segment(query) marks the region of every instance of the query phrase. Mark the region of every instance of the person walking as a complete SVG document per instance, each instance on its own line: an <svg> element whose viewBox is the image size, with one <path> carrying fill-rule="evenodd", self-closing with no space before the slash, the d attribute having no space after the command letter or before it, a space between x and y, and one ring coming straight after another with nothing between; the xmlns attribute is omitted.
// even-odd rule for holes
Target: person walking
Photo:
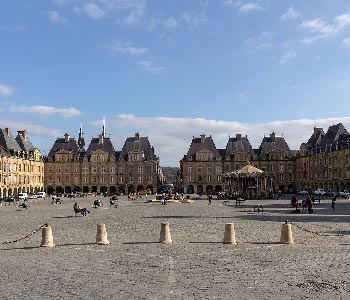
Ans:
<svg viewBox="0 0 350 300"><path fill-rule="evenodd" d="M209 201L208 205L211 205L212 203L212 195L209 194L208 197L208 203Z"/></svg>
<svg viewBox="0 0 350 300"><path fill-rule="evenodd" d="M308 213L311 214L313 213L312 204L313 206L312 200L310 196L311 195L308 195L306 201L306 205L308 209Z"/></svg>
<svg viewBox="0 0 350 300"><path fill-rule="evenodd" d="M336 196L335 193L332 198L332 203L331 204L333 212L335 211Z"/></svg>

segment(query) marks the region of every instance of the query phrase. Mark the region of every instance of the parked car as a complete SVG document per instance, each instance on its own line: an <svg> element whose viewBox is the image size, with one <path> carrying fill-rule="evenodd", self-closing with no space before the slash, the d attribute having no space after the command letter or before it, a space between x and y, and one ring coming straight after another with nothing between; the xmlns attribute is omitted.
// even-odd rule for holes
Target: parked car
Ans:
<svg viewBox="0 0 350 300"><path fill-rule="evenodd" d="M29 194L28 197L28 199L36 199L39 197L35 194Z"/></svg>
<svg viewBox="0 0 350 300"><path fill-rule="evenodd" d="M37 198L45 198L46 196L46 192L38 192L37 194Z"/></svg>
<svg viewBox="0 0 350 300"><path fill-rule="evenodd" d="M8 202L15 202L16 201L15 197L11 196L8 197L4 199L6 200L3 201Z"/></svg>
<svg viewBox="0 0 350 300"><path fill-rule="evenodd" d="M325 196L326 195L326 191L323 189L317 189L313 191L313 194L317 196Z"/></svg>
<svg viewBox="0 0 350 300"><path fill-rule="evenodd" d="M350 198L350 191L342 190L344 191L340 191L339 194L339 196L343 198Z"/></svg>
<svg viewBox="0 0 350 300"><path fill-rule="evenodd" d="M24 200L28 199L28 194L26 193L18 193L18 199L20 200Z"/></svg>
<svg viewBox="0 0 350 300"><path fill-rule="evenodd" d="M307 190L300 190L296 193L299 195L308 195L309 193L309 191Z"/></svg>
<svg viewBox="0 0 350 300"><path fill-rule="evenodd" d="M335 196L339 196L339 192L338 191L329 189L328 191L327 189L326 196L331 197L333 197L335 194Z"/></svg>
<svg viewBox="0 0 350 300"><path fill-rule="evenodd" d="M140 195L151 195L152 191L151 193L151 190L147 189L146 190L142 190L137 193Z"/></svg>

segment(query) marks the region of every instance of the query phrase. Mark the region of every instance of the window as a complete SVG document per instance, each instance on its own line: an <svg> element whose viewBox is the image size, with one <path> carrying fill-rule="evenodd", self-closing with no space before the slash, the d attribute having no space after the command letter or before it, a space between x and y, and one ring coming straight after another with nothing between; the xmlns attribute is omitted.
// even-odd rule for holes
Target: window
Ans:
<svg viewBox="0 0 350 300"><path fill-rule="evenodd" d="M105 166L101 166L101 173L106 173L106 167Z"/></svg>
<svg viewBox="0 0 350 300"><path fill-rule="evenodd" d="M97 180L96 176L93 176L92 178L92 182L95 183L97 182Z"/></svg>
<svg viewBox="0 0 350 300"><path fill-rule="evenodd" d="M280 171L283 172L284 170L284 165L282 163L280 166Z"/></svg>
<svg viewBox="0 0 350 300"><path fill-rule="evenodd" d="M211 175L208 175L208 182L212 181L211 180Z"/></svg>
<svg viewBox="0 0 350 300"><path fill-rule="evenodd" d="M199 175L198 177L198 181L201 182L202 180L202 175Z"/></svg>
<svg viewBox="0 0 350 300"><path fill-rule="evenodd" d="M120 183L123 183L124 182L124 178L121 174L120 179Z"/></svg>
<svg viewBox="0 0 350 300"><path fill-rule="evenodd" d="M94 166L92 168L92 173L97 173L97 168L98 167Z"/></svg>
<svg viewBox="0 0 350 300"><path fill-rule="evenodd" d="M60 166L57 166L57 172L60 173L61 171L61 170Z"/></svg>
<svg viewBox="0 0 350 300"><path fill-rule="evenodd" d="M134 170L133 166L129 166L129 173L133 173L134 171Z"/></svg>
<svg viewBox="0 0 350 300"><path fill-rule="evenodd" d="M75 169L75 173L78 173L79 172L79 168L77 167L75 167L74 171Z"/></svg>
<svg viewBox="0 0 350 300"><path fill-rule="evenodd" d="M221 166L216 166L216 171L217 173L221 173Z"/></svg>
<svg viewBox="0 0 350 300"><path fill-rule="evenodd" d="M217 175L217 181L220 182L221 182L221 175Z"/></svg>
<svg viewBox="0 0 350 300"><path fill-rule="evenodd" d="M60 176L56 176L58 177L56 178L58 183L62 182L61 181L61 180Z"/></svg>
<svg viewBox="0 0 350 300"><path fill-rule="evenodd" d="M87 183L88 181L88 177L86 176L85 175L83 179L84 183Z"/></svg>
<svg viewBox="0 0 350 300"><path fill-rule="evenodd" d="M202 167L200 166L198 166L197 169L198 172L202 172Z"/></svg>
<svg viewBox="0 0 350 300"><path fill-rule="evenodd" d="M106 180L105 176L102 176L101 179L101 183L105 183L106 181Z"/></svg>
<svg viewBox="0 0 350 300"><path fill-rule="evenodd" d="M113 183L115 183L115 176L111 176L110 178L110 182Z"/></svg>
<svg viewBox="0 0 350 300"><path fill-rule="evenodd" d="M97 160L96 156L91 156L91 160L92 162L96 162Z"/></svg>
<svg viewBox="0 0 350 300"><path fill-rule="evenodd" d="M152 173L152 166L148 166L148 173Z"/></svg>
<svg viewBox="0 0 350 300"><path fill-rule="evenodd" d="M211 166L208 166L207 168L208 172L211 172Z"/></svg>
<svg viewBox="0 0 350 300"><path fill-rule="evenodd" d="M138 173L142 173L143 171L143 167L142 166L138 166Z"/></svg>
<svg viewBox="0 0 350 300"><path fill-rule="evenodd" d="M148 181L149 183L152 182L152 175L149 175L148 177Z"/></svg>
<svg viewBox="0 0 350 300"><path fill-rule="evenodd" d="M133 181L133 176L131 175L129 175L129 182L132 183Z"/></svg>
<svg viewBox="0 0 350 300"><path fill-rule="evenodd" d="M280 174L280 181L283 181L284 179L284 174Z"/></svg>
<svg viewBox="0 0 350 300"><path fill-rule="evenodd" d="M140 184L143 180L143 177L144 176L140 175L138 177L138 181Z"/></svg>
<svg viewBox="0 0 350 300"><path fill-rule="evenodd" d="M111 167L110 170L111 173L115 173L115 167Z"/></svg>
<svg viewBox="0 0 350 300"><path fill-rule="evenodd" d="M119 170L121 174L122 173L124 172L124 169L122 165Z"/></svg>
<svg viewBox="0 0 350 300"><path fill-rule="evenodd" d="M188 167L188 173L192 173L192 167Z"/></svg>
<svg viewBox="0 0 350 300"><path fill-rule="evenodd" d="M190 174L188 177L188 182L191 183L192 181L192 176Z"/></svg>
<svg viewBox="0 0 350 300"><path fill-rule="evenodd" d="M74 180L76 184L79 183L79 177L75 176L75 179Z"/></svg>
<svg viewBox="0 0 350 300"><path fill-rule="evenodd" d="M83 168L83 173L88 173L88 168L89 167L85 166Z"/></svg>

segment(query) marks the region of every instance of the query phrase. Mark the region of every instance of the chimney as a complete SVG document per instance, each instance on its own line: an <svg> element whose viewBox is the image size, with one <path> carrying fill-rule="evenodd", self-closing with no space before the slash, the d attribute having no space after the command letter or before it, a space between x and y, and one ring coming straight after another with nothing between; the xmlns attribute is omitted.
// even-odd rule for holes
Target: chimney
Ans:
<svg viewBox="0 0 350 300"><path fill-rule="evenodd" d="M5 129L5 132L8 137L10 136L10 130L7 126Z"/></svg>
<svg viewBox="0 0 350 300"><path fill-rule="evenodd" d="M19 135L20 134L22 136L24 141L27 141L27 131L25 130L21 131L17 131Z"/></svg>
<svg viewBox="0 0 350 300"><path fill-rule="evenodd" d="M104 142L104 136L105 135L101 134L99 136L99 144L103 144Z"/></svg>
<svg viewBox="0 0 350 300"><path fill-rule="evenodd" d="M65 140L65 143L68 143L69 141L70 136L69 135L67 132L64 136Z"/></svg>
<svg viewBox="0 0 350 300"><path fill-rule="evenodd" d="M276 141L276 133L274 132L273 131L270 135L270 137L273 143L274 142Z"/></svg>
<svg viewBox="0 0 350 300"><path fill-rule="evenodd" d="M241 134L239 133L237 134L236 135L236 140L239 141L241 140Z"/></svg>
<svg viewBox="0 0 350 300"><path fill-rule="evenodd" d="M138 141L139 141L140 136L139 132L136 132L135 135L135 140Z"/></svg>
<svg viewBox="0 0 350 300"><path fill-rule="evenodd" d="M205 143L206 136L207 135L203 134L199 137L201 137L201 143Z"/></svg>

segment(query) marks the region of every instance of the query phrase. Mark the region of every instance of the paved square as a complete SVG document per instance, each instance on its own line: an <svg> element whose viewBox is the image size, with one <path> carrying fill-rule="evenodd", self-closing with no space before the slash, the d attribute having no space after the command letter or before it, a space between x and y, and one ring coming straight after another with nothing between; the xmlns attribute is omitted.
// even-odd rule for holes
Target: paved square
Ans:
<svg viewBox="0 0 350 300"><path fill-rule="evenodd" d="M210 207L205 199L189 204L176 204L144 203L145 198L135 201L127 201L126 197L120 197L118 208L110 207L108 198L100 197L104 204L103 208L92 208L94 198L64 199L63 204L52 205L50 200L40 200L30 203L31 207L27 210L14 206L0 206L0 242L15 240L26 235L45 223L52 225L55 247L50 249L39 247L41 242L41 231L27 239L16 243L0 245L0 281L1 299L350 299L350 242L349 227L350 199L338 200L333 214L329 198L314 206L314 214L290 214L289 200L249 200L240 206L235 206L233 200L225 207L223 201L214 199ZM295 245L279 245L281 225L286 218L293 222L292 228ZM225 223L235 223L237 245L226 245L222 244ZM160 224L165 221L170 223L173 245L159 244ZM95 245L97 226L105 222L110 246ZM74 217L73 205L77 201L81 207L86 207L92 212L85 217L80 216ZM264 214L253 213L253 207L258 204L264 204Z"/></svg>

